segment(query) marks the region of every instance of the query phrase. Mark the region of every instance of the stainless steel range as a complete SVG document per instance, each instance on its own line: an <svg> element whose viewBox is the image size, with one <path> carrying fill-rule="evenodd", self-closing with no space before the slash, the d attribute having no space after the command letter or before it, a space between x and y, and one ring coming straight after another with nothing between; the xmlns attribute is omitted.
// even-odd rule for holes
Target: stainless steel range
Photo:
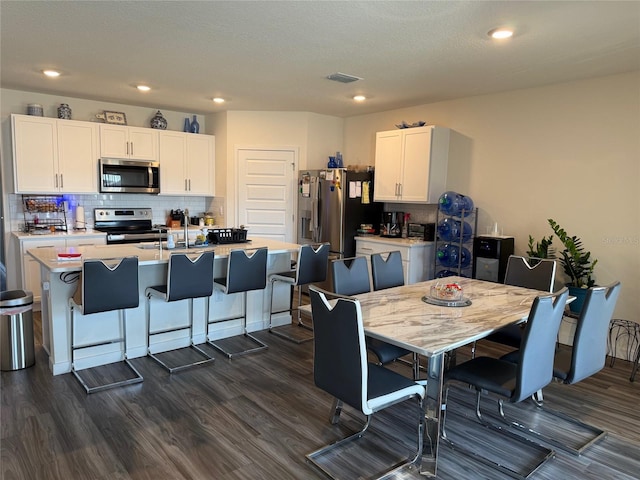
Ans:
<svg viewBox="0 0 640 480"><path fill-rule="evenodd" d="M152 225L152 208L94 208L94 229L103 232L107 233L107 244L118 244L148 242L156 242L167 239L167 228L163 225Z"/></svg>

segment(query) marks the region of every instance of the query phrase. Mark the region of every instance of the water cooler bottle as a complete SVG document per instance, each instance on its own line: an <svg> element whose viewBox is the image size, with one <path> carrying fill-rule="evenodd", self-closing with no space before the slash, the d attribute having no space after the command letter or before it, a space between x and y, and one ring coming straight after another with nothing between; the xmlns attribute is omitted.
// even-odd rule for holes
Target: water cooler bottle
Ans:
<svg viewBox="0 0 640 480"><path fill-rule="evenodd" d="M504 281L508 257L514 253L514 237L499 237L479 236L474 239L474 247L473 278L477 279L503 283Z"/></svg>

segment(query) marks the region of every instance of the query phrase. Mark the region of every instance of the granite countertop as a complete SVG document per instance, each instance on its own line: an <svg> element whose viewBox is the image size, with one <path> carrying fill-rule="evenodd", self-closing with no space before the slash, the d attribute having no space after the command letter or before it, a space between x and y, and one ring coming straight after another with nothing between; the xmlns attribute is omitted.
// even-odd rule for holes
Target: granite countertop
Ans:
<svg viewBox="0 0 640 480"><path fill-rule="evenodd" d="M51 232L44 230L43 233L34 233L14 231L12 232L13 236L21 240L28 239L41 239L60 238L62 239L72 237L101 237L106 235L106 233L91 229L87 229L85 230L76 230Z"/></svg>
<svg viewBox="0 0 640 480"><path fill-rule="evenodd" d="M359 235L354 238L357 239L369 241L378 243L399 245L406 246L410 247L416 245L430 245L434 243L430 241L426 241L416 238L383 237L376 235Z"/></svg>
<svg viewBox="0 0 640 480"><path fill-rule="evenodd" d="M163 242L163 248L161 252L156 244L124 244L85 246L61 248L50 247L46 248L30 249L29 254L37 261L52 272L76 271L81 269L83 259L111 259L137 255L140 265L151 265L167 263L171 253L185 253L197 255L205 251L215 251L215 259L226 258L232 249L251 249L263 247L268 247L269 254L290 253L297 252L300 245L270 239L252 238L250 242L240 243L200 246L188 249L178 248L167 250L164 246L167 242ZM58 260L58 253L79 253L83 255L77 260Z"/></svg>

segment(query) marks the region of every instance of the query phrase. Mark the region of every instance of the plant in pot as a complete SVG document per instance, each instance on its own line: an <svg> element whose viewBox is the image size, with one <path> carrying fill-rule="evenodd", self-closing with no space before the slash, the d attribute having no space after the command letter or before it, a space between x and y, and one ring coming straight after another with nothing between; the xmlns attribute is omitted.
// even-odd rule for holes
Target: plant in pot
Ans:
<svg viewBox="0 0 640 480"><path fill-rule="evenodd" d="M551 259L555 258L555 250L552 246L553 235L549 235L546 239L543 235L541 242L536 242L534 238L530 235L529 236L528 249L526 253L530 260L530 264L534 265L538 263L538 259Z"/></svg>
<svg viewBox="0 0 640 480"><path fill-rule="evenodd" d="M580 238L576 236L569 236L563 228L556 222L552 219L548 219L549 224L556 235L564 245L564 249L561 253L560 261L563 267L564 272L570 279L570 283L567 284L570 295L575 296L577 299L570 304L570 311L577 313L581 311L585 296L588 288L594 286L593 272L598 260L591 258L591 253L583 248Z"/></svg>

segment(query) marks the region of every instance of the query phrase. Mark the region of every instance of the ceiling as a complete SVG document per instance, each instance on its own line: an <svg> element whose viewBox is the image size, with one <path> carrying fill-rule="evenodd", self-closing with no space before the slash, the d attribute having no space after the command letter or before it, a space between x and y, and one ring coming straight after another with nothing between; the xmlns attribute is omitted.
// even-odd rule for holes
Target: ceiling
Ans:
<svg viewBox="0 0 640 480"><path fill-rule="evenodd" d="M365 114L451 99L640 70L640 1L205 1L5 1L0 1L1 87L203 114L228 110L306 111L342 117ZM516 32L511 40L493 41L486 33L497 26L512 26ZM340 72L364 78L349 85L327 80L327 75ZM55 79L45 78L40 71L49 68L60 70L63 75ZM354 94L365 94L369 99L361 104L351 100ZM211 102L214 95L229 99L222 107ZM143 82L153 89L143 94L134 87Z"/></svg>

